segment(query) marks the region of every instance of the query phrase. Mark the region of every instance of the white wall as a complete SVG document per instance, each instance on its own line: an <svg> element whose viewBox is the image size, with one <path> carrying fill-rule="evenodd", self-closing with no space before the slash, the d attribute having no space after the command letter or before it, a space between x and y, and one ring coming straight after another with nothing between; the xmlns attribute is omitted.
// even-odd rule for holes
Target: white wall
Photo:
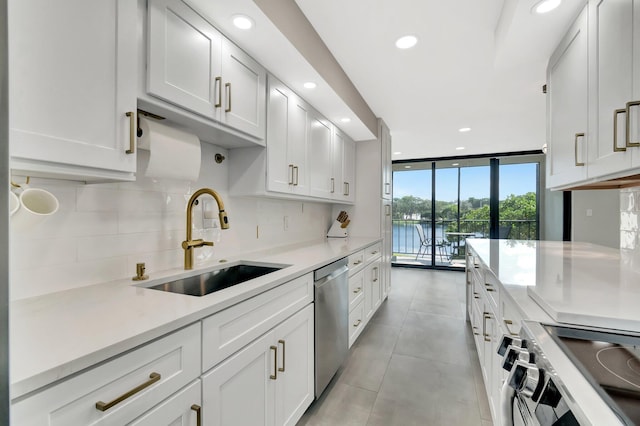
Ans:
<svg viewBox="0 0 640 426"><path fill-rule="evenodd" d="M204 237L220 238L214 248L196 248L196 262L202 262L202 257L208 255L210 260L289 244L322 239L327 233L332 205L326 204L251 198L231 198L228 189L228 159L221 164L216 164L213 158L217 151L228 157L235 153L209 144L202 144L202 165L198 182L162 181L141 177L135 182L98 184L87 185L75 182L45 179L33 179L31 184L51 191L60 200L60 211L46 222L27 232L11 229L11 271L10 292L12 300L134 276L136 262L146 262L147 273L153 277L153 272L183 267L183 251L180 246L185 237L186 222L185 207L190 195L201 187L209 187L220 193L229 216L230 230L208 229ZM138 151L138 170L143 170L144 162L148 161L148 151ZM203 224L199 211L194 216L194 225ZM284 216L288 218L288 230L284 231ZM20 176L13 179L23 181Z"/></svg>
<svg viewBox="0 0 640 426"><path fill-rule="evenodd" d="M581 190L572 192L572 241L587 242L616 248L620 248L620 191L617 189L609 190ZM592 213L589 217L589 209Z"/></svg>

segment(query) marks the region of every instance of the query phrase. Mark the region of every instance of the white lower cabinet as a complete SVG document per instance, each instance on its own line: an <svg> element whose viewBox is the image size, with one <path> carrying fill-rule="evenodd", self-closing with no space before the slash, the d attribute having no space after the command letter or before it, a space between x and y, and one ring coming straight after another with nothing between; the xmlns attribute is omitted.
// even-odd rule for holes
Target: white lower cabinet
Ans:
<svg viewBox="0 0 640 426"><path fill-rule="evenodd" d="M313 304L308 306L238 352L203 376L203 417L205 425L294 425L314 399L313 322Z"/></svg>
<svg viewBox="0 0 640 426"><path fill-rule="evenodd" d="M382 293L380 275L380 268L381 262L379 258L367 266L365 270L365 298L364 303L365 317L367 322L369 321L380 305L382 300Z"/></svg>
<svg viewBox="0 0 640 426"><path fill-rule="evenodd" d="M383 281L382 260L381 254L382 250L382 243L377 243L349 256L349 313L348 322L349 348L355 342L382 303L385 286Z"/></svg>
<svg viewBox="0 0 640 426"><path fill-rule="evenodd" d="M196 380L190 385L174 395L131 423L130 426L183 426L202 425L201 380Z"/></svg>
<svg viewBox="0 0 640 426"><path fill-rule="evenodd" d="M467 308L486 391L490 409L494 424L498 425L502 424L500 404L502 388L508 373L502 367L502 358L497 352L498 346L503 335L518 335L522 318L515 305L505 293L500 282L496 278L494 274L481 262L475 252L470 247L467 257Z"/></svg>
<svg viewBox="0 0 640 426"><path fill-rule="evenodd" d="M143 346L62 382L49 387L40 392L12 404L11 409L12 424L23 426L123 425L127 424L198 378L201 368L200 323L197 323Z"/></svg>

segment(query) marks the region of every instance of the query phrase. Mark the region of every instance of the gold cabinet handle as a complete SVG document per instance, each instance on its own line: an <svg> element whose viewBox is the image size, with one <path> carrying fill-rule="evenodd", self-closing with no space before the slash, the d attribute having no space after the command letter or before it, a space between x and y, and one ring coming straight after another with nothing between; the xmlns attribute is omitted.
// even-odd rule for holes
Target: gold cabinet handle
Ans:
<svg viewBox="0 0 640 426"><path fill-rule="evenodd" d="M293 185L294 181L294 174L293 169L294 171L294 166L293 164L289 164L289 180L288 184L291 185Z"/></svg>
<svg viewBox="0 0 640 426"><path fill-rule="evenodd" d="M278 369L277 364L277 347L275 346L270 346L270 350L274 351L274 374L269 376L271 378L269 379L276 380L277 378L277 373Z"/></svg>
<svg viewBox="0 0 640 426"><path fill-rule="evenodd" d="M505 325L505 327L508 333L513 336L519 336L519 334L517 333L512 332L509 326L512 325L513 325L513 321L505 319L503 321Z"/></svg>
<svg viewBox="0 0 640 426"><path fill-rule="evenodd" d="M299 170L298 166L293 166L293 170L295 175L295 179L293 184L294 186L298 186L299 180Z"/></svg>
<svg viewBox="0 0 640 426"><path fill-rule="evenodd" d="M198 404L194 404L189 408L194 411L196 412L196 426L202 426L202 411L201 406L197 405Z"/></svg>
<svg viewBox="0 0 640 426"><path fill-rule="evenodd" d="M349 196L349 183L347 182L343 182L343 188L344 190L343 195L345 196Z"/></svg>
<svg viewBox="0 0 640 426"><path fill-rule="evenodd" d="M331 191L329 192L334 193L335 191L335 180L332 176L331 181Z"/></svg>
<svg viewBox="0 0 640 426"><path fill-rule="evenodd" d="M385 194L390 194L390 192L391 184L389 183L385 183Z"/></svg>
<svg viewBox="0 0 640 426"><path fill-rule="evenodd" d="M362 287L357 287L354 291L353 289L353 293L356 294L357 294L362 291Z"/></svg>
<svg viewBox="0 0 640 426"><path fill-rule="evenodd" d="M474 298L474 299L478 299L480 298L478 293L477 292L473 292Z"/></svg>
<svg viewBox="0 0 640 426"><path fill-rule="evenodd" d="M362 260L356 260L354 263L354 265L358 265L363 262L362 261Z"/></svg>
<svg viewBox="0 0 640 426"><path fill-rule="evenodd" d="M487 342L491 342L491 339L489 335L486 331L486 320L491 318L491 317L490 313L486 312L483 312L483 331L484 341Z"/></svg>
<svg viewBox="0 0 640 426"><path fill-rule="evenodd" d="M362 320L360 319L358 319L353 325L353 327L357 327L361 324Z"/></svg>
<svg viewBox="0 0 640 426"><path fill-rule="evenodd" d="M231 93L231 83L227 82L229 83L225 83L225 88L227 103L228 106L227 107L225 110L226 113L231 112L232 108Z"/></svg>
<svg viewBox="0 0 640 426"><path fill-rule="evenodd" d="M114 406L120 403L143 390L144 389L159 381L161 379L161 375L153 371L149 376L149 380L111 401L107 403L100 401L96 402L95 406L98 410L103 412L108 410Z"/></svg>
<svg viewBox="0 0 640 426"><path fill-rule="evenodd" d="M282 367L277 369L279 370L277 371L284 372L285 372L285 357L286 352L285 341L283 340L278 340L278 343L282 345Z"/></svg>
<svg viewBox="0 0 640 426"><path fill-rule="evenodd" d="M214 96L215 98L215 93L217 93L217 101L213 107L218 108L222 106L222 90L221 83L222 85L221 77L215 77L214 82Z"/></svg>
<svg viewBox="0 0 640 426"><path fill-rule="evenodd" d="M613 148L614 152L622 152L626 151L626 146L623 147L619 147L617 142L618 134L617 136L618 122L618 114L627 114L627 109L614 109L613 132ZM630 122L627 118L627 124ZM627 131L627 137L628 135L628 129Z"/></svg>
<svg viewBox="0 0 640 426"><path fill-rule="evenodd" d="M373 270L373 277L372 281L375 282L377 282L379 277L378 270L379 269L378 267L374 267Z"/></svg>
<svg viewBox="0 0 640 426"><path fill-rule="evenodd" d="M485 285L486 291L491 292L495 292L495 290L490 283L485 283Z"/></svg>
<svg viewBox="0 0 640 426"><path fill-rule="evenodd" d="M575 134L574 145L575 165L576 166L583 166L586 164L583 162L579 162L578 159L578 138L583 137L586 135L583 133L577 133Z"/></svg>
<svg viewBox="0 0 640 426"><path fill-rule="evenodd" d="M477 336L481 334L477 332L478 329L476 328L478 327L472 326L473 334Z"/></svg>
<svg viewBox="0 0 640 426"><path fill-rule="evenodd" d="M627 102L625 110L626 112L626 147L636 147L640 146L640 140L636 141L631 141L631 110L630 112L631 107L635 107L640 106L640 100L636 101Z"/></svg>
<svg viewBox="0 0 640 426"><path fill-rule="evenodd" d="M135 112L126 112L125 116L129 117L130 125L130 144L129 149L125 151L127 155L128 154L134 154L135 152L136 127L136 119Z"/></svg>

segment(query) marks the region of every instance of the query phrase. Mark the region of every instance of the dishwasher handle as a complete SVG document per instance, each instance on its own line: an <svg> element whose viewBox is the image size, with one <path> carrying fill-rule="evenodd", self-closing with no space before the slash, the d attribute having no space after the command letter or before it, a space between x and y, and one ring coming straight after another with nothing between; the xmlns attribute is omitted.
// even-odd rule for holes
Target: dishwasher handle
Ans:
<svg viewBox="0 0 640 426"><path fill-rule="evenodd" d="M316 286L320 286L325 282L334 278L348 271L348 258L343 258L314 271L314 282Z"/></svg>

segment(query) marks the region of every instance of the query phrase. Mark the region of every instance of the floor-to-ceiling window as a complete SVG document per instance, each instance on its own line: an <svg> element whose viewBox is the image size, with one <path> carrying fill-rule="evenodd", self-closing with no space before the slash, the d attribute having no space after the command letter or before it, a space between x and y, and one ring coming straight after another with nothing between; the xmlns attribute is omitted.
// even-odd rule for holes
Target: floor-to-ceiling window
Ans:
<svg viewBox="0 0 640 426"><path fill-rule="evenodd" d="M492 161L490 157L476 157L394 162L393 263L399 265L451 268L464 268L466 238L494 238L537 239L539 234L538 216L540 155L502 157ZM493 179L494 183L494 194L490 193Z"/></svg>

